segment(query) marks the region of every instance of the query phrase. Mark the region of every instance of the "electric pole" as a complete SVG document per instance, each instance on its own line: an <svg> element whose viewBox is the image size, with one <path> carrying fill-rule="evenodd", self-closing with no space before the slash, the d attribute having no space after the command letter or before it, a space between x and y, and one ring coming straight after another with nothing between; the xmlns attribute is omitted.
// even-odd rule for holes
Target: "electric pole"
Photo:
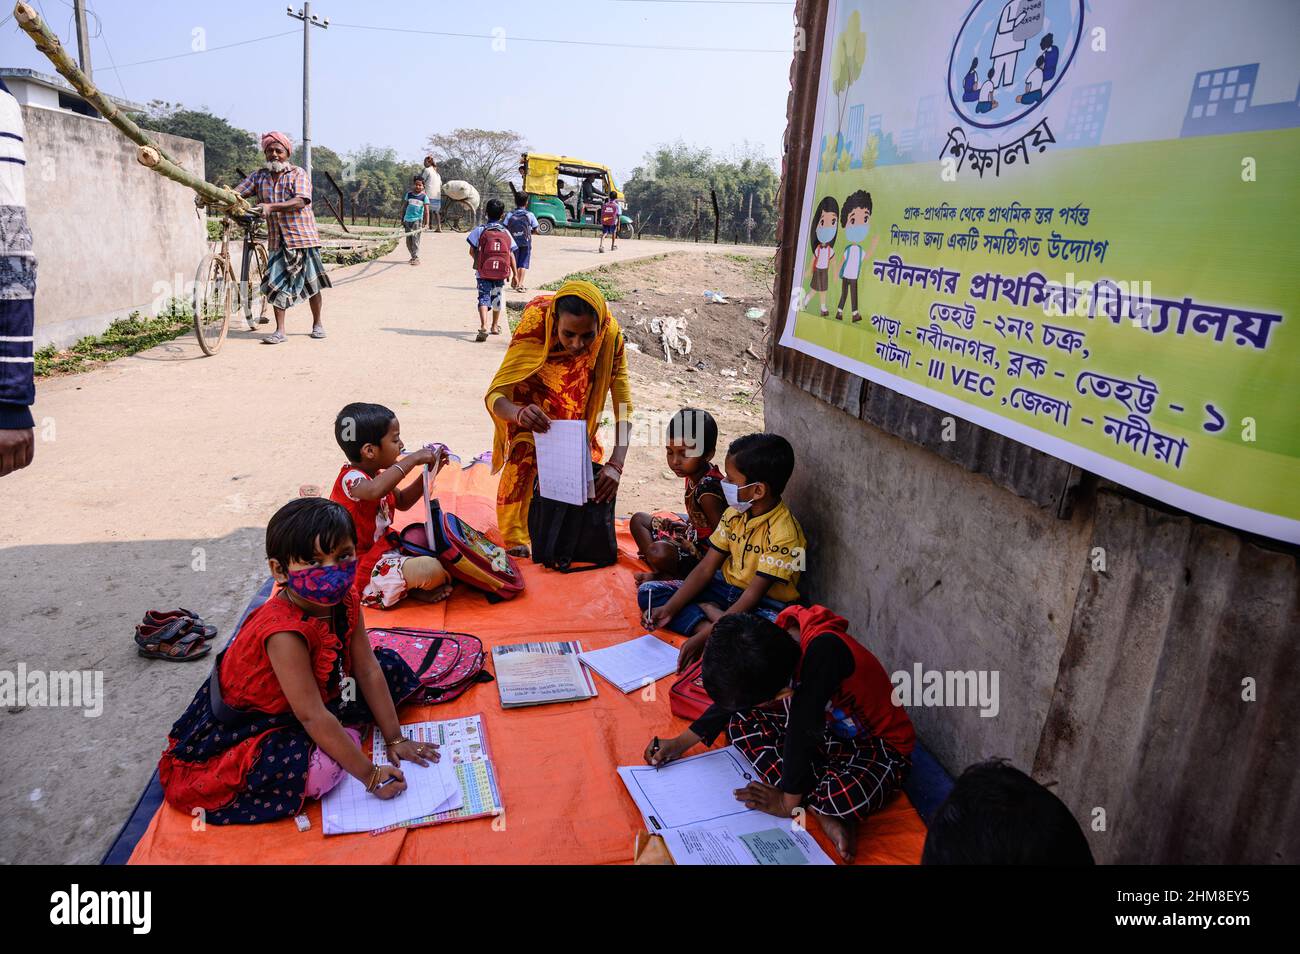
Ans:
<svg viewBox="0 0 1300 954"><path fill-rule="evenodd" d="M85 0L74 0L74 8L78 48L78 57L80 69L89 79L92 75L90 48L86 17Z"/></svg>
<svg viewBox="0 0 1300 954"><path fill-rule="evenodd" d="M327 29L329 22L328 18L321 19L311 13L309 2L304 2L301 10L295 12L292 7L287 7L287 15L303 22L304 37L303 42L303 111L302 134L303 166L310 182L311 175L310 98L310 27L315 26Z"/></svg>

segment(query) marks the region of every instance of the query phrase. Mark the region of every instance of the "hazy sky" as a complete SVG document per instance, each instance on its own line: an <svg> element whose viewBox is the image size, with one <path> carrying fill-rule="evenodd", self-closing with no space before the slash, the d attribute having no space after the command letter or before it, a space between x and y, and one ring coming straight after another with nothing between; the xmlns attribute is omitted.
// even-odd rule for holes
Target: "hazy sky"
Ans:
<svg viewBox="0 0 1300 954"><path fill-rule="evenodd" d="M462 126L517 130L536 151L563 153L610 164L622 182L650 147L679 139L725 152L748 141L775 159L783 132L793 31L793 2L718 0L440 0L436 2L315 0L311 12L330 19L330 28L312 30L312 140L343 153L368 143L395 148L404 159L422 156L428 135ZM297 141L301 134L301 22L286 16L286 4L262 0L143 2L136 0L90 0L93 76L105 92L142 103L156 98L206 108L251 131L282 128ZM0 30L0 65L54 71L9 17ZM71 50L76 51L69 0L31 0ZM776 52L691 52L528 41L524 38L591 41L648 46L727 48ZM418 30L479 35L467 37L421 35L397 30ZM224 49L220 47L286 32L294 33ZM189 52L203 42L207 52Z"/></svg>

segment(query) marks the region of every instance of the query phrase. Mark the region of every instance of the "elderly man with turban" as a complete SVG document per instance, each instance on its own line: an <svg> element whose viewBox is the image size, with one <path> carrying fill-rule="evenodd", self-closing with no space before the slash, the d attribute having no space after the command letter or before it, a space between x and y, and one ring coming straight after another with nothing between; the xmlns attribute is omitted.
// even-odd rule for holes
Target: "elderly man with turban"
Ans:
<svg viewBox="0 0 1300 954"><path fill-rule="evenodd" d="M321 289L332 285L322 265L319 236L312 207L312 185L305 170L289 162L292 146L289 136L273 130L262 136L261 145L266 160L262 168L245 178L234 190L244 197L256 197L258 209L267 221L270 256L261 287L275 313L276 331L261 340L268 345L285 342L285 310L304 298L308 299L313 319L311 338L325 338L321 314Z"/></svg>

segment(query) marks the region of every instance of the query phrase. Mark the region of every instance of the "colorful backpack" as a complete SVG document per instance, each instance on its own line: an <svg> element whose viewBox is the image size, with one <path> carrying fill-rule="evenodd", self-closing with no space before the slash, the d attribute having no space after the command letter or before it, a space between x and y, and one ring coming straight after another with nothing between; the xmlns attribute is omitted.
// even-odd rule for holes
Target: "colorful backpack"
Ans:
<svg viewBox="0 0 1300 954"><path fill-rule="evenodd" d="M516 208L506 219L506 227L520 248L530 247L532 238L532 227L528 210L521 208Z"/></svg>
<svg viewBox="0 0 1300 954"><path fill-rule="evenodd" d="M612 226L618 223L619 215L619 210L617 202L612 200L607 202L601 207L600 218L601 224L605 226Z"/></svg>
<svg viewBox="0 0 1300 954"><path fill-rule="evenodd" d="M478 238L477 271L480 278L491 280L503 280L509 277L511 273L510 257L511 251L511 240L510 233L499 225L484 227Z"/></svg>
<svg viewBox="0 0 1300 954"><path fill-rule="evenodd" d="M425 523L409 525L398 534L390 530L387 537L390 544L407 555L436 557L451 576L485 592L491 603L511 598L523 590L524 580L516 564L507 552L454 514L443 512L436 502L430 502L430 517L436 539L429 542Z"/></svg>
<svg viewBox="0 0 1300 954"><path fill-rule="evenodd" d="M372 648L390 650L398 654L420 679L420 689L403 701L424 704L448 702L458 697L476 683L493 681L493 676L484 670L485 656L482 641L470 634L415 628L369 628L367 634Z"/></svg>
<svg viewBox="0 0 1300 954"><path fill-rule="evenodd" d="M702 679L702 658L694 661L672 685L670 689L670 711L676 717L692 721L699 719L714 702L704 689Z"/></svg>

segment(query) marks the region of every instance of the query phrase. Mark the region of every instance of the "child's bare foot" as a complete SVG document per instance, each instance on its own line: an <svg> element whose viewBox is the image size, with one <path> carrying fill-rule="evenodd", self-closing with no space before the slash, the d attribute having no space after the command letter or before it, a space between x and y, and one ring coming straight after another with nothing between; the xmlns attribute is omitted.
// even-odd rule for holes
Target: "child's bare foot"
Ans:
<svg viewBox="0 0 1300 954"><path fill-rule="evenodd" d="M518 545L507 549L507 553L511 556L518 557L528 557L530 553L529 547L525 545Z"/></svg>
<svg viewBox="0 0 1300 954"><path fill-rule="evenodd" d="M856 844L857 833L858 821L851 817L840 817L828 815L820 812L814 812L823 830L837 851L846 863L852 863Z"/></svg>
<svg viewBox="0 0 1300 954"><path fill-rule="evenodd" d="M717 622L724 614L724 610L716 604L710 603L700 603L698 605L700 610L704 613L706 618L712 623Z"/></svg>
<svg viewBox="0 0 1300 954"><path fill-rule="evenodd" d="M420 602L430 603L434 603L442 601L446 599L451 595L453 588L452 583L448 583L431 590L419 589L413 589L409 591L408 595Z"/></svg>
<svg viewBox="0 0 1300 954"><path fill-rule="evenodd" d="M637 584L641 584L659 579L654 571L643 571L634 574L634 579Z"/></svg>

